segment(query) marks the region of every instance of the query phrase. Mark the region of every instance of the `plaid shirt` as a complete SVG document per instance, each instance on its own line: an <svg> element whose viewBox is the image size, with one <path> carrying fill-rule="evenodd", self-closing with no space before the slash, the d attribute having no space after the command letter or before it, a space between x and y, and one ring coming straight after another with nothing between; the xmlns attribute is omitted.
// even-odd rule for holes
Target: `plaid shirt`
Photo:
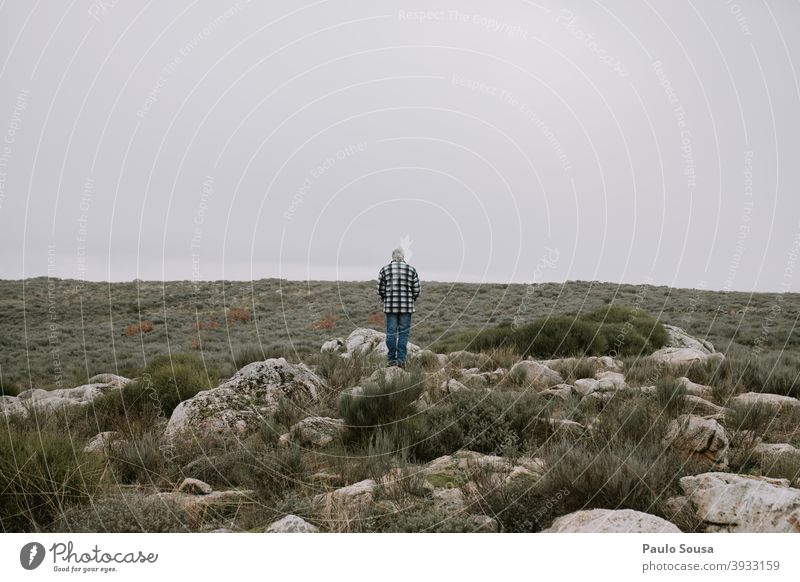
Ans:
<svg viewBox="0 0 800 582"><path fill-rule="evenodd" d="M380 269L378 277L377 292L383 301L385 313L415 313L415 303L420 293L420 281L415 268L402 261L394 260Z"/></svg>

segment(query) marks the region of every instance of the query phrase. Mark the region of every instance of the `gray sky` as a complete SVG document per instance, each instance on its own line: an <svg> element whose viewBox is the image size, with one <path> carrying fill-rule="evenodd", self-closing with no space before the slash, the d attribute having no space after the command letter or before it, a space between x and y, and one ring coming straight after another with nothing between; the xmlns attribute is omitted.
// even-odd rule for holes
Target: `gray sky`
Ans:
<svg viewBox="0 0 800 582"><path fill-rule="evenodd" d="M728 290L793 291L800 289L800 166L799 3L795 1L688 1L446 2L192 2L74 1L70 4L6 0L0 8L0 278L47 275L90 280L264 278L370 280L402 240L423 280L514 282L592 280Z"/></svg>

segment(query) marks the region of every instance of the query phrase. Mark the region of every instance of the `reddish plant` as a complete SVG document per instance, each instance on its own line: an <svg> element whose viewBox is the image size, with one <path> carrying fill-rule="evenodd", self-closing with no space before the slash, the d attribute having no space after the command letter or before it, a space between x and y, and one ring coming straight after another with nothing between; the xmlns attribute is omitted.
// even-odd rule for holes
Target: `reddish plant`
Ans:
<svg viewBox="0 0 800 582"><path fill-rule="evenodd" d="M382 325L384 322L384 313L379 311L371 313L368 317L368 323L372 325Z"/></svg>
<svg viewBox="0 0 800 582"><path fill-rule="evenodd" d="M333 329L335 325L336 317L333 313L328 312L319 320L313 323L311 327L316 330L329 330Z"/></svg>
<svg viewBox="0 0 800 582"><path fill-rule="evenodd" d="M197 330L212 329L218 329L220 324L217 318L216 314L213 313L209 316L208 321L201 320L197 321L196 326L195 326Z"/></svg>
<svg viewBox="0 0 800 582"><path fill-rule="evenodd" d="M154 330L154 325L152 321L146 320L139 323L134 323L128 324L123 332L123 335L130 337L150 332Z"/></svg>
<svg viewBox="0 0 800 582"><path fill-rule="evenodd" d="M250 309L238 308L230 308L227 314L227 318L228 322L233 323L238 321L244 323L250 322L252 319L252 315Z"/></svg>

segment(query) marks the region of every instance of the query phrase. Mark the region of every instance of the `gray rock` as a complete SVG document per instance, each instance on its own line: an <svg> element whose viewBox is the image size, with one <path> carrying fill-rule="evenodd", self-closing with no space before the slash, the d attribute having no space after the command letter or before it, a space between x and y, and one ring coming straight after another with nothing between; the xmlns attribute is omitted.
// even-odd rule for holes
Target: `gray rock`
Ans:
<svg viewBox="0 0 800 582"><path fill-rule="evenodd" d="M616 510L606 509L580 510L558 518L543 533L680 533L680 529L675 525L657 516L629 509Z"/></svg>
<svg viewBox="0 0 800 582"><path fill-rule="evenodd" d="M700 416L683 414L669 423L663 445L672 447L696 459L710 463L712 467L721 468L727 467L728 459L729 441L723 428L715 419L706 419Z"/></svg>
<svg viewBox="0 0 800 582"><path fill-rule="evenodd" d="M540 363L534 360L524 360L515 364L509 372L509 375L515 376L519 375L524 378L525 382L539 389L546 389L563 383L563 378L559 373Z"/></svg>
<svg viewBox="0 0 800 582"><path fill-rule="evenodd" d="M340 488L328 493L317 494L313 499L314 505L327 509L336 508L341 508L347 510L358 510L370 504L373 500L375 491L377 487L377 482L372 479L368 479Z"/></svg>
<svg viewBox="0 0 800 582"><path fill-rule="evenodd" d="M295 515L289 514L283 518L270 524L266 529L265 532L270 533L314 533L319 532L318 528L299 517Z"/></svg>
<svg viewBox="0 0 800 582"><path fill-rule="evenodd" d="M93 437L84 448L84 452L96 454L104 454L112 443L122 441L120 433L113 431L106 431L98 434Z"/></svg>
<svg viewBox="0 0 800 582"><path fill-rule="evenodd" d="M668 346L673 347L683 347L692 349L702 353L709 354L715 353L714 345L707 340L703 340L695 338L679 327L667 324L663 324L668 336Z"/></svg>
<svg viewBox="0 0 800 582"><path fill-rule="evenodd" d="M369 328L356 328L348 337L345 341L343 357L351 357L354 355L378 355L385 356L389 353L386 344L386 334ZM407 345L407 354L411 355L421 350L421 348L415 344L409 342Z"/></svg>
<svg viewBox="0 0 800 582"><path fill-rule="evenodd" d="M303 446L308 446L323 447L328 445L339 437L344 427L344 422L342 419L326 417L312 416L300 421L292 426L289 433L291 441Z"/></svg>
<svg viewBox="0 0 800 582"><path fill-rule="evenodd" d="M208 495L213 492L213 488L208 484L198 479L190 478L185 478L179 486L177 490L180 492L192 495Z"/></svg>
<svg viewBox="0 0 800 582"><path fill-rule="evenodd" d="M733 404L744 406L762 406L767 407L775 411L779 411L783 409L794 408L800 407L800 399L769 393L748 392L737 396L732 399Z"/></svg>
<svg viewBox="0 0 800 582"><path fill-rule="evenodd" d="M679 483L686 497L690 500L698 518L705 523L705 532L746 532L750 533L769 532L800 532L800 489L790 487L787 479L774 479L726 473L712 472L698 475L687 476L680 479Z"/></svg>
<svg viewBox="0 0 800 582"><path fill-rule="evenodd" d="M182 402L175 408L166 429L166 436L169 441L180 435L244 435L256 429L266 418L270 418L277 412L281 398L305 406L317 401L325 385L305 364L290 364L283 357L249 364L241 369L229 380L214 389L202 391L192 398Z"/></svg>
<svg viewBox="0 0 800 582"><path fill-rule="evenodd" d="M689 394L683 395L683 406L686 412L703 416L714 415L724 415L726 409L710 402L704 398Z"/></svg>

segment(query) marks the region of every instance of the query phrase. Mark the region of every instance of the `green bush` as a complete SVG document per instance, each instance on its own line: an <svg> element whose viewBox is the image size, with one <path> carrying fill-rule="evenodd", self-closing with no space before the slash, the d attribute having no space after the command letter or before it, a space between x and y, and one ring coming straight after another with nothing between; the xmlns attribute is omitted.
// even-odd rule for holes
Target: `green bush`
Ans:
<svg viewBox="0 0 800 582"><path fill-rule="evenodd" d="M142 376L126 385L120 390L109 391L94 399L91 405L71 413L73 419L88 427L91 434L101 431L116 430L128 435L142 434L151 429L159 420L166 421L179 403L192 397L201 391L216 387L219 383L216 367L207 367L199 355L188 353L159 356L153 359Z"/></svg>
<svg viewBox="0 0 800 582"><path fill-rule="evenodd" d="M256 362L263 361L267 358L261 345L257 344L248 344L241 347L235 352L233 364L237 370L251 363Z"/></svg>
<svg viewBox="0 0 800 582"><path fill-rule="evenodd" d="M161 433L150 430L129 439L111 443L108 449L108 457L117 482L131 484L136 483L158 485L163 484L167 462L161 447Z"/></svg>
<svg viewBox="0 0 800 582"><path fill-rule="evenodd" d="M686 388L684 383L677 379L671 378L665 378L658 381L656 385L656 400L668 417L675 417L681 413L684 405L684 398L686 394Z"/></svg>
<svg viewBox="0 0 800 582"><path fill-rule="evenodd" d="M97 499L91 504L69 510L49 528L51 532L66 533L184 533L191 531L189 520L178 503L164 499L148 498L138 495L130 496L114 496Z"/></svg>
<svg viewBox="0 0 800 582"><path fill-rule="evenodd" d="M665 503L668 498L680 493L677 484L678 479L692 470L687 463L659 444L650 442L639 443L619 442L598 446L590 444L559 441L548 444L542 453L548 470L536 486L537 500L558 500L558 508L553 510L553 514L564 514L579 510L595 508L621 509L626 508L663 516Z"/></svg>
<svg viewBox="0 0 800 582"><path fill-rule="evenodd" d="M404 422L396 430L407 433L406 442L412 443L409 449L416 460L427 461L440 456L452 453L462 448L484 453L498 455L513 453L524 445L545 440L552 430L548 422L548 404L533 391L523 393L468 390L460 390L427 410L412 422Z"/></svg>
<svg viewBox="0 0 800 582"><path fill-rule="evenodd" d="M464 513L456 514L435 508L431 503L418 505L408 509L392 513L384 513L372 519L367 519L368 531L377 531L387 533L473 533L479 530L479 523L474 516Z"/></svg>
<svg viewBox="0 0 800 582"><path fill-rule="evenodd" d="M70 507L88 502L98 489L102 475L103 465L95 456L83 453L80 447L74 446L67 435L44 432L24 431L9 427L0 436L0 529L7 532L41 531L47 527Z"/></svg>
<svg viewBox="0 0 800 582"><path fill-rule="evenodd" d="M539 358L599 355L625 356L653 352L667 343L668 335L662 324L640 309L607 306L585 314L561 315L539 319L531 323L516 327L505 325L473 331L460 332L447 337L438 343L438 349L450 350L459 349L484 350L503 347L513 349L523 357L532 356Z"/></svg>
<svg viewBox="0 0 800 582"><path fill-rule="evenodd" d="M214 367L210 367L201 357L193 353L176 354L157 356L148 365L147 372L142 381L146 386L150 385L155 394L154 398L164 415L169 417L176 406L181 402L195 396L198 392L216 387L219 382L218 373Z"/></svg>
<svg viewBox="0 0 800 582"><path fill-rule="evenodd" d="M421 394L425 387L423 375L418 371L413 371L388 378L386 374L380 376L376 382L367 383L360 392L354 393L350 391L344 392L339 397L338 406L340 414L351 432L362 433L398 421L409 416L412 411L411 405Z"/></svg>
<svg viewBox="0 0 800 582"><path fill-rule="evenodd" d="M562 500L568 493L567 489L556 491L550 500L541 493L532 479L524 478L514 479L508 483L499 485L495 479L486 479L478 477L474 481L476 487L475 504L477 509L498 520L503 533L534 533L543 530L562 510Z"/></svg>

